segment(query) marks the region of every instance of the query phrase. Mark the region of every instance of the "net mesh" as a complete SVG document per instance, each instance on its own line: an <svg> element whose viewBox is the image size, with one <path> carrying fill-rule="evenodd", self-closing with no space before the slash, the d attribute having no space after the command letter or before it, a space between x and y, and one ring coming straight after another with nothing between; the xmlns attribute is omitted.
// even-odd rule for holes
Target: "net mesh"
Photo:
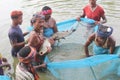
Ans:
<svg viewBox="0 0 120 80"><path fill-rule="evenodd" d="M47 67L52 74L59 80L82 80L80 79L85 80L119 80L120 76L120 60L118 55L96 55L91 57L78 60L71 60L59 62L50 62L47 56L45 60L47 63Z"/></svg>
<svg viewBox="0 0 120 80"><path fill-rule="evenodd" d="M57 78L59 80L120 80L120 60L119 55L120 51L120 47L118 47L120 46L116 47L116 49L114 53L116 54L114 55L108 55L110 54L102 55L97 55L82 59L78 60L71 60L55 62L50 62L48 58L49 57L46 57L45 62L47 63L47 67L50 72L51 72L53 76ZM64 24L64 27L63 25L62 27L63 23L58 24L62 26L60 31L65 30L65 28L68 29L67 27L69 27L70 29L70 25L71 27L72 28L73 26L75 27L76 25L74 24L79 24L75 22L77 21L75 20L70 20L72 21L67 23L69 24ZM89 20L84 19L83 17L81 20L83 19L83 23L84 22L90 23ZM95 32L97 30L98 26L96 26L95 28ZM73 25L72 27L71 24L72 25Z"/></svg>

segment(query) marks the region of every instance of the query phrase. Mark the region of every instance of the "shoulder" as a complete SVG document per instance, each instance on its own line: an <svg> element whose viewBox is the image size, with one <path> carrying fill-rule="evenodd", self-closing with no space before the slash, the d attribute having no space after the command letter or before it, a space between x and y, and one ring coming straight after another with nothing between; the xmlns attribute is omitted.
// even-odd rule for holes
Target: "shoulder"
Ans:
<svg viewBox="0 0 120 80"><path fill-rule="evenodd" d="M92 33L89 38L95 39L94 38L96 37L96 33Z"/></svg>
<svg viewBox="0 0 120 80"><path fill-rule="evenodd" d="M17 80L22 79L26 79L27 78L29 80L34 80L34 77L27 69L20 65L20 64L19 62L16 68L16 79L19 79Z"/></svg>
<svg viewBox="0 0 120 80"><path fill-rule="evenodd" d="M51 16L50 21L55 22L57 21L52 17Z"/></svg>
<svg viewBox="0 0 120 80"><path fill-rule="evenodd" d="M90 5L88 4L82 9L90 8Z"/></svg>
<svg viewBox="0 0 120 80"><path fill-rule="evenodd" d="M94 41L95 37L96 37L96 33L92 33L88 38L88 40L86 41L90 42Z"/></svg>
<svg viewBox="0 0 120 80"><path fill-rule="evenodd" d="M31 31L30 33L30 37L35 37L36 36L36 32L35 31Z"/></svg>
<svg viewBox="0 0 120 80"><path fill-rule="evenodd" d="M100 10L104 11L104 8L102 6L98 5L97 6Z"/></svg>
<svg viewBox="0 0 120 80"><path fill-rule="evenodd" d="M10 28L8 34L9 38L10 36L13 37L18 34L16 30L14 28Z"/></svg>
<svg viewBox="0 0 120 80"><path fill-rule="evenodd" d="M111 36L107 39L109 39L110 43L115 43L116 42L114 38Z"/></svg>

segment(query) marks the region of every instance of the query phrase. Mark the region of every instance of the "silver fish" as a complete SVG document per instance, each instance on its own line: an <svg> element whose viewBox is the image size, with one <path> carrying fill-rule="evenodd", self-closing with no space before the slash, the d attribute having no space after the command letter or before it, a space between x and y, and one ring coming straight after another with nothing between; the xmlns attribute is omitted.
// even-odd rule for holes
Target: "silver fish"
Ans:
<svg viewBox="0 0 120 80"><path fill-rule="evenodd" d="M53 34L52 38L56 40L62 39L66 39L64 38L72 34L75 30L76 29L74 29L67 31L57 32L54 34Z"/></svg>
<svg viewBox="0 0 120 80"><path fill-rule="evenodd" d="M48 50L48 47L51 48L51 44L48 39L45 39L44 42L39 50L40 50L39 53L40 55L44 55Z"/></svg>
<svg viewBox="0 0 120 80"><path fill-rule="evenodd" d="M76 30L74 28L73 30L67 31L57 32L54 34L53 34L52 38L56 40L65 39L65 37L69 36L71 34ZM44 41L44 42L40 49L39 54L42 55L44 55L47 51L49 46L50 49L51 47L51 42L50 44L49 39L46 38Z"/></svg>

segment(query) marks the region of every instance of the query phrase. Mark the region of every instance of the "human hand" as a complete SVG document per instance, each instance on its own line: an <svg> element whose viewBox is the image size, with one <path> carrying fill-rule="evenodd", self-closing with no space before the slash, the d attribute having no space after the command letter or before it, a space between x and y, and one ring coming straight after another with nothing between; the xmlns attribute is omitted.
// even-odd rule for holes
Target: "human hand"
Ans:
<svg viewBox="0 0 120 80"><path fill-rule="evenodd" d="M86 55L86 57L90 57L94 55Z"/></svg>
<svg viewBox="0 0 120 80"><path fill-rule="evenodd" d="M95 21L95 25L102 24L104 24L100 21Z"/></svg>
<svg viewBox="0 0 120 80"><path fill-rule="evenodd" d="M47 50L48 54L50 51L51 53L52 47L49 47L48 45Z"/></svg>
<svg viewBox="0 0 120 80"><path fill-rule="evenodd" d="M77 17L76 20L79 21L80 21L80 17Z"/></svg>
<svg viewBox="0 0 120 80"><path fill-rule="evenodd" d="M47 66L47 64L45 63L41 64L40 63L40 67L46 68Z"/></svg>
<svg viewBox="0 0 120 80"><path fill-rule="evenodd" d="M28 39L23 42L26 44L27 44L29 39Z"/></svg>
<svg viewBox="0 0 120 80"><path fill-rule="evenodd" d="M11 68L11 67L9 63L5 62L1 63L5 66L3 67L7 67L9 71Z"/></svg>
<svg viewBox="0 0 120 80"><path fill-rule="evenodd" d="M2 58L3 63L4 62L7 62L7 59L6 58Z"/></svg>
<svg viewBox="0 0 120 80"><path fill-rule="evenodd" d="M53 38L49 38L49 41L52 46L55 42Z"/></svg>

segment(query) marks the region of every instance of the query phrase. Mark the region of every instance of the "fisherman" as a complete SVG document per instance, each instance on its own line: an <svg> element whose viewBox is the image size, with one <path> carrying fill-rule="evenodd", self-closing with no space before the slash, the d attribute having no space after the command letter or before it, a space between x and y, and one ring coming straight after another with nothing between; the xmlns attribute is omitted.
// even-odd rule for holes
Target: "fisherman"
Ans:
<svg viewBox="0 0 120 80"><path fill-rule="evenodd" d="M95 55L108 53L113 54L115 47L115 42L116 44L115 40L111 37L112 31L113 33L113 29L114 28L103 25L97 25L99 26L97 32L94 33L90 35L90 36L87 40L84 46L85 53L88 58L90 55L88 50L88 46L94 41L93 46L93 52Z"/></svg>
<svg viewBox="0 0 120 80"><path fill-rule="evenodd" d="M44 59L46 55L50 52L51 52L52 48L51 49L51 44L55 42L54 41L53 39L47 39L48 40L50 44L46 45L44 49L45 49L45 52L43 49L43 53L41 50L42 45L43 47L44 42L46 42L46 37L43 36L43 31L44 19L45 19L44 15L36 13L36 14L33 15L32 20L33 25L34 29L35 30L31 31L28 42L28 45L31 46L36 49L36 51L40 54L37 54L36 58L37 56L35 63L34 61L34 65L38 65L44 63Z"/></svg>
<svg viewBox="0 0 120 80"><path fill-rule="evenodd" d="M41 12L45 17L44 30L43 29L44 33L43 31L45 37L51 37L54 33L58 32L56 23L55 19L51 17L52 13L52 9L48 6L44 6L42 9L42 12Z"/></svg>
<svg viewBox="0 0 120 80"><path fill-rule="evenodd" d="M40 65L34 66L32 65L32 61L34 61L37 53L35 48L34 48L30 46L26 46L24 47L18 52L17 56L19 60L19 62L16 68L16 74L15 72L16 76L16 80L39 80L39 77L36 71L37 68L45 67L44 68L46 67L46 64L44 63Z"/></svg>
<svg viewBox="0 0 120 80"><path fill-rule="evenodd" d="M44 31L43 29L43 35L48 38L52 36L54 33L58 32L57 25L55 19L51 17L52 13L52 9L50 7L46 6L45 5L42 9L42 11L38 12L37 13L37 14L41 14L45 16L44 29L43 27ZM32 31L34 27L33 28L33 23L31 19L30 24L31 22L31 26L28 27L28 30L31 31Z"/></svg>
<svg viewBox="0 0 120 80"><path fill-rule="evenodd" d="M24 47L25 44L27 44L27 39L25 42L24 36L28 34L30 32L27 32L23 33L19 25L23 24L22 23L22 18L23 14L22 11L16 10L12 11L11 14L12 24L9 30L9 33L8 34L10 42L12 47L11 52L13 57L16 57L17 56L17 52L23 47Z"/></svg>
<svg viewBox="0 0 120 80"><path fill-rule="evenodd" d="M106 18L104 9L99 5L95 2L98 0L89 0L89 4L87 5L83 8L83 12L82 15L81 15L78 17L77 18L78 21L80 21L80 18L84 18L84 17L95 20L95 24L87 24L87 30L86 34L89 35L94 32L94 28L96 24L103 24L107 22L107 19Z"/></svg>

